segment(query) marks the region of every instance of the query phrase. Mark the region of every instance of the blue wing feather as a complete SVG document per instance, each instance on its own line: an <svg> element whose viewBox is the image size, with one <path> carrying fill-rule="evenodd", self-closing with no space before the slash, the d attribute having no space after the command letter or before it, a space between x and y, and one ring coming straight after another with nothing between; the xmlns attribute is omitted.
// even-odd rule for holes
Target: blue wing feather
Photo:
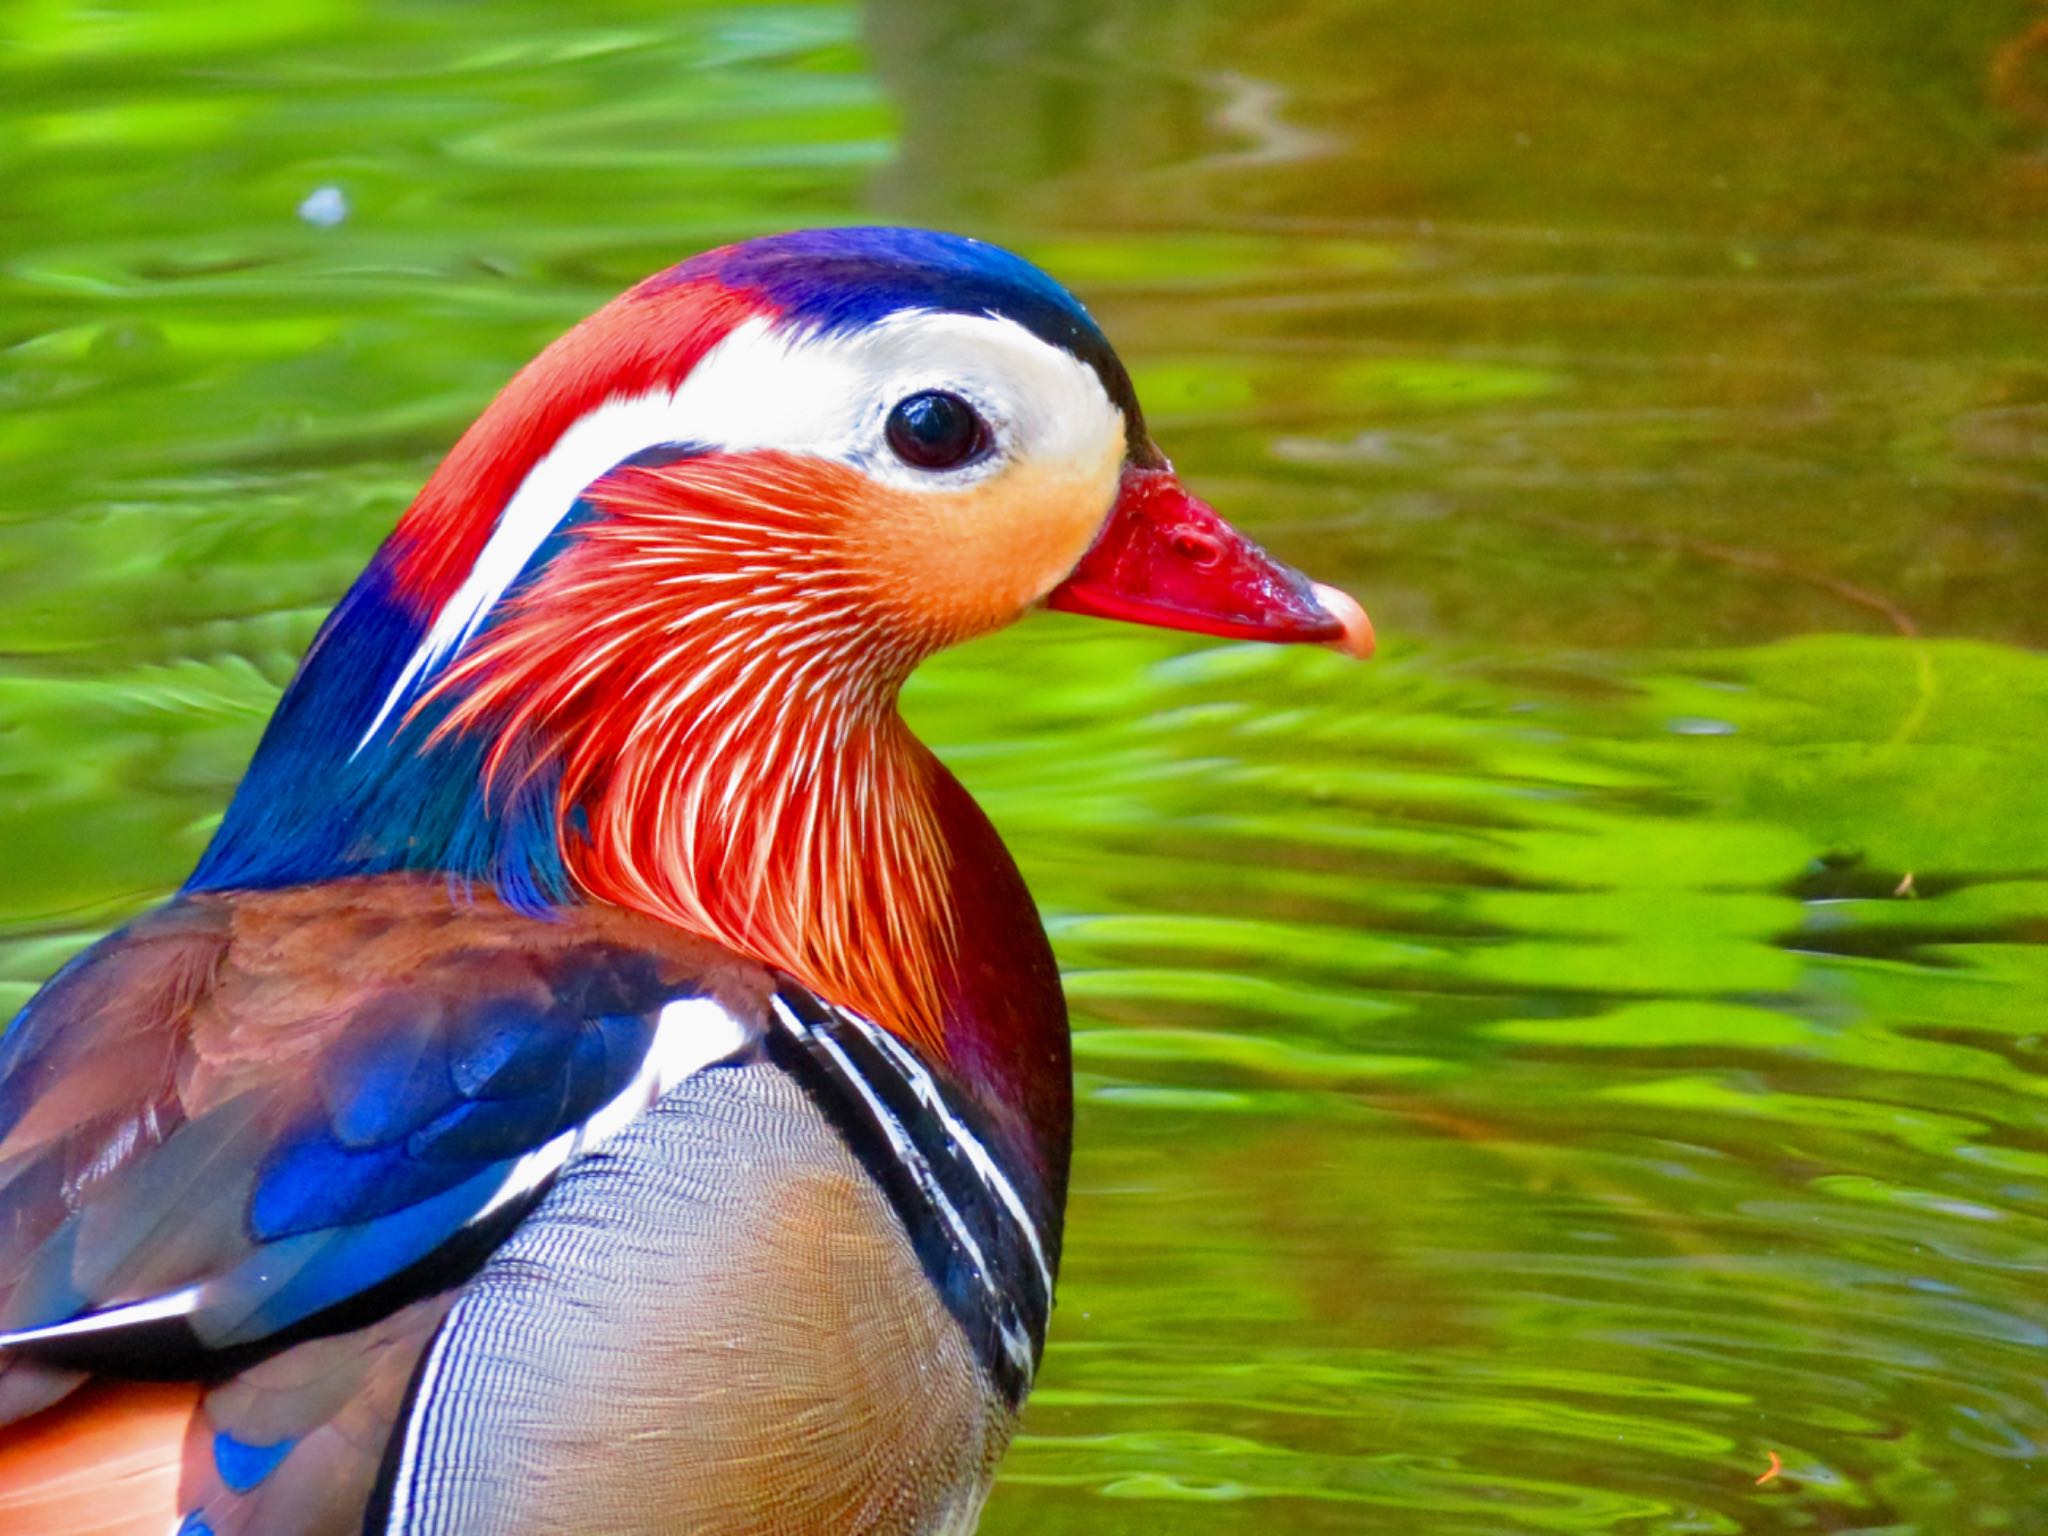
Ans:
<svg viewBox="0 0 2048 1536"><path fill-rule="evenodd" d="M209 1349L224 1349L273 1336L388 1281L433 1254L489 1204L500 1189L512 1160L488 1165L447 1190L371 1221L313 1231L260 1246L208 1287L205 1307L190 1320L199 1341Z"/></svg>
<svg viewBox="0 0 2048 1536"><path fill-rule="evenodd" d="M686 940L696 971L655 943L643 948L579 937L574 916L540 921L497 906L487 925L459 898L440 916L449 940L400 976L367 978L310 1047L296 1040L271 1069L235 1063L237 1091L192 1100L191 1082L207 1064L201 1019L232 963L233 924L219 923L210 943L183 907L268 896L188 898L99 947L31 1003L28 1028L0 1050L0 1172L0 1331L26 1335L190 1290L184 1322L200 1349L217 1350L272 1337L381 1286L434 1254L508 1196L508 1182L527 1155L558 1141L622 1093L648 1057L662 1006L700 991L704 947ZM111 1096L113 1106L53 1130L36 1113L70 1094ZM266 951L257 975L295 1003L305 985ZM118 1081L96 1085L94 1059L114 1045L129 1046ZM162 928L193 942L136 967L133 950L163 940ZM120 1356L122 1329L94 1331L88 1348ZM292 1019L282 1017L274 1034L289 1040Z"/></svg>

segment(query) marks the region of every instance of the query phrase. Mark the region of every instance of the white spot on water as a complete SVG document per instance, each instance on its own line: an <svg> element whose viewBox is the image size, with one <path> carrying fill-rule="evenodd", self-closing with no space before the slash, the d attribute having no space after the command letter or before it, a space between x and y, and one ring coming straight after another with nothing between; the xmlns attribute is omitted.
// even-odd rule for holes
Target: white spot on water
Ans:
<svg viewBox="0 0 2048 1536"><path fill-rule="evenodd" d="M349 217L350 207L346 195L340 187L330 184L315 187L298 205L297 214L301 220L316 227L331 228L343 223Z"/></svg>

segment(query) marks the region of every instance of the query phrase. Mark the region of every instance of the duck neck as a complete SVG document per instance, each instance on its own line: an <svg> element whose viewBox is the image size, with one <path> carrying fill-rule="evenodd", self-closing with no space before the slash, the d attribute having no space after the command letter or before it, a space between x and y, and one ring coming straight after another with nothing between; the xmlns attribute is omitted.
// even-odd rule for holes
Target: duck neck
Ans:
<svg viewBox="0 0 2048 1536"><path fill-rule="evenodd" d="M1012 858L977 803L902 723L891 700L887 706L791 715L782 729L754 739L721 731L642 734L605 757L594 775L574 756L564 772L566 817L581 833L566 845L576 885L594 896L716 939L886 1027L949 1076L983 1112L1013 1167L1021 1163L1040 1192L1040 1228L1056 1235L1064 1196L1071 1125L1071 1074L1064 998L1042 923ZM773 692L786 699L801 689L785 679Z"/></svg>
<svg viewBox="0 0 2048 1536"><path fill-rule="evenodd" d="M1039 917L1011 858L979 807L900 719L899 687L928 646L875 635L872 595L828 562L805 582L814 535L758 516L739 562L717 545L677 539L680 510L671 487L647 506L618 495L531 593L516 599L428 697L454 700L436 739L487 730L497 745L483 769L487 793L510 807L543 777L558 808L559 846L577 890L717 940L887 1028L956 1080L1043 1188L1051 1217L1063 1199L1072 1106L1064 1002ZM641 608L660 615L658 625L633 620ZM687 607L667 595L679 586L691 592Z"/></svg>

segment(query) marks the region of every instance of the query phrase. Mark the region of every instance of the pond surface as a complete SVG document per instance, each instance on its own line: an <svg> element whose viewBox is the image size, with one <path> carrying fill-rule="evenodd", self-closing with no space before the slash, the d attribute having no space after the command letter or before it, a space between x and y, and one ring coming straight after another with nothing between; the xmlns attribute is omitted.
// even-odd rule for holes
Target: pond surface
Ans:
<svg viewBox="0 0 2048 1536"><path fill-rule="evenodd" d="M174 887L195 859L300 648L445 447L519 361L623 285L703 245L786 225L881 218L960 226L1019 246L1078 286L1131 360L1159 437L1226 514L1374 611L1386 648L1371 666L1045 618L929 667L909 708L1005 829L1047 911L1075 1003L1081 1119L1068 1260L1047 1368L984 1529L1020 1533L1974 1533L2048 1530L2048 1521L2048 235L2048 69L2020 0L1211 5L1095 0L737 6L247 4L129 8L21 0L0 21L0 1003L11 1007L76 946Z"/></svg>

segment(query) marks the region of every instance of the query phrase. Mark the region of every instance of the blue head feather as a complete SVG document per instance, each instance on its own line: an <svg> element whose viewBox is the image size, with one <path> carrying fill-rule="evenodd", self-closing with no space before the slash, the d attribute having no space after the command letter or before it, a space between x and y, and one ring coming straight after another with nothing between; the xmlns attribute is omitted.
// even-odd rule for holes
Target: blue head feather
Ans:
<svg viewBox="0 0 2048 1536"><path fill-rule="evenodd" d="M671 270L667 277L678 282L704 277L764 295L788 320L828 333L860 329L906 308L998 316L1015 322L1048 343L1062 347L1093 368L1123 415L1134 447L1146 443L1143 420L1128 373L1089 312L1062 285L1035 266L1005 249L970 237L915 228L859 227L799 231L769 236L702 255Z"/></svg>
<svg viewBox="0 0 2048 1536"><path fill-rule="evenodd" d="M484 884L514 909L540 915L576 899L562 849L558 767L536 761L530 743L513 742L490 793L484 788L484 762L495 742L475 730L433 738L456 702L439 698L416 709L420 679L367 744L361 739L428 630L395 596L387 545L328 618L280 702L222 822L185 889L269 888L331 878L409 871L445 873L459 882ZM597 513L580 499L535 551L494 612L531 585ZM634 454L624 462L640 466L671 464L704 450L690 444L666 444ZM572 809L567 824L580 826L581 811Z"/></svg>
<svg viewBox="0 0 2048 1536"><path fill-rule="evenodd" d="M435 872L487 885L512 907L539 913L574 899L558 833L558 773L550 767L534 768L515 743L508 769L487 793L483 766L493 741L472 730L433 739L454 701L435 700L408 717L404 700L381 731L366 744L361 737L425 633L425 625L394 597L387 549L376 558L326 622L276 710L222 823L186 886L188 890L279 887L326 879L407 871ZM561 549L577 516L573 513L529 565L515 591Z"/></svg>

